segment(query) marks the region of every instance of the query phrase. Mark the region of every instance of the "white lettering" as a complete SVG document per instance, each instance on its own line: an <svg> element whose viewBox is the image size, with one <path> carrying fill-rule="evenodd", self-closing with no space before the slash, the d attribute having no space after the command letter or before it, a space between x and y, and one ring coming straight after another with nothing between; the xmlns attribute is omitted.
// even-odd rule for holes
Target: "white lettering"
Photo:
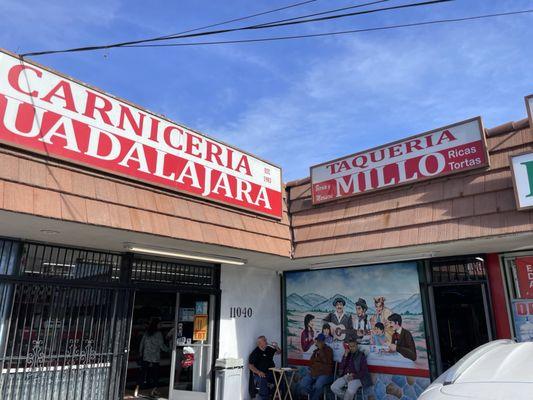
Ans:
<svg viewBox="0 0 533 400"><path fill-rule="evenodd" d="M38 140L48 144L53 144L51 140L52 137L56 136L65 140L67 145L63 148L80 153L81 152L78 147L77 141L72 122L72 120L67 118L59 118L44 136Z"/></svg>

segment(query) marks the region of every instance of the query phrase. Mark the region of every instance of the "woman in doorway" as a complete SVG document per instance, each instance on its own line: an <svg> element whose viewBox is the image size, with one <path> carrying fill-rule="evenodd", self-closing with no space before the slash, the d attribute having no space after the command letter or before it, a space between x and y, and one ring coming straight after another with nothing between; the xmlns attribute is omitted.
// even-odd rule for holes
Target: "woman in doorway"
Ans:
<svg viewBox="0 0 533 400"><path fill-rule="evenodd" d="M140 385L142 389L148 389L152 388L151 395L154 396L158 395L159 377L159 367L161 356L161 351L170 352L169 348L165 344L165 342L159 326L160 322L158 318L151 318L150 322L141 340L139 351L141 359L141 380Z"/></svg>

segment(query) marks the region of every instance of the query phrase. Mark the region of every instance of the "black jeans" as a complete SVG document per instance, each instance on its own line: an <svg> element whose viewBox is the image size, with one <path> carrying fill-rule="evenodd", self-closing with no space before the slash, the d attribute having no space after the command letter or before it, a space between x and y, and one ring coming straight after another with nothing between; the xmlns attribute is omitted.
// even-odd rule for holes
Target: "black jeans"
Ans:
<svg viewBox="0 0 533 400"><path fill-rule="evenodd" d="M140 374L139 385L141 389L147 389L157 387L159 386L159 371L160 363L154 363L143 361L141 361L141 367Z"/></svg>

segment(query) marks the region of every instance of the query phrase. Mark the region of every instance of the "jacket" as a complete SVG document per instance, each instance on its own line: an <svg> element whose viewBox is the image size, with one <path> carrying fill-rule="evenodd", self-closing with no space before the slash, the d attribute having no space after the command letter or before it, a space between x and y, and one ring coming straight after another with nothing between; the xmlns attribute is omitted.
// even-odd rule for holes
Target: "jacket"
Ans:
<svg viewBox="0 0 533 400"><path fill-rule="evenodd" d="M311 376L315 378L322 375L329 376L333 375L334 364L333 355L333 350L329 347L325 345L322 349L315 349L310 359L310 372Z"/></svg>
<svg viewBox="0 0 533 400"><path fill-rule="evenodd" d="M392 343L397 345L396 351L406 358L407 358L413 361L417 360L417 355L415 343L411 333L407 329L402 328L400 335L398 340L394 340L394 334L393 337Z"/></svg>
<svg viewBox="0 0 533 400"><path fill-rule="evenodd" d="M340 364L339 370L343 376L347 373L352 373L353 377L360 380L363 387L368 387L373 385L371 377L369 372L365 354L358 350L350 357L350 353L348 356L344 355Z"/></svg>

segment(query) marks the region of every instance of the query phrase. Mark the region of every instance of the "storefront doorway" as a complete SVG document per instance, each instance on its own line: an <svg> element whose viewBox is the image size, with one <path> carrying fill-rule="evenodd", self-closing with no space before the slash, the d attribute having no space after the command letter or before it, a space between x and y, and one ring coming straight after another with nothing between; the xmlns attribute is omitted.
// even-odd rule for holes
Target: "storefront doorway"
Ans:
<svg viewBox="0 0 533 400"><path fill-rule="evenodd" d="M430 287L433 325L434 325L434 340L436 348L438 375L452 366L470 351L492 339L491 315L486 274L483 257L471 257L469 258L453 259L431 262L431 282Z"/></svg>
<svg viewBox="0 0 533 400"><path fill-rule="evenodd" d="M178 400L208 399L210 390L210 374L213 355L214 309L215 299L214 295L171 291L166 292L145 290L137 290L135 296L129 352L127 380L125 398L138 398ZM147 352L147 342L158 345Z"/></svg>
<svg viewBox="0 0 533 400"><path fill-rule="evenodd" d="M471 350L489 341L489 327L487 323L487 318L482 284L470 284L468 285L440 286L434 288L436 312L442 368L445 370L452 366Z"/></svg>
<svg viewBox="0 0 533 400"><path fill-rule="evenodd" d="M126 398L131 397L136 393L141 397L152 398L163 398L168 399L169 395L170 372L171 366L172 342L171 337L174 326L176 292L159 292L140 290L135 293L129 351L126 390ZM145 353L149 352L146 342L156 342L161 339L161 346L151 350L153 357L157 357L159 363L154 363L144 359L141 350L141 343Z"/></svg>

